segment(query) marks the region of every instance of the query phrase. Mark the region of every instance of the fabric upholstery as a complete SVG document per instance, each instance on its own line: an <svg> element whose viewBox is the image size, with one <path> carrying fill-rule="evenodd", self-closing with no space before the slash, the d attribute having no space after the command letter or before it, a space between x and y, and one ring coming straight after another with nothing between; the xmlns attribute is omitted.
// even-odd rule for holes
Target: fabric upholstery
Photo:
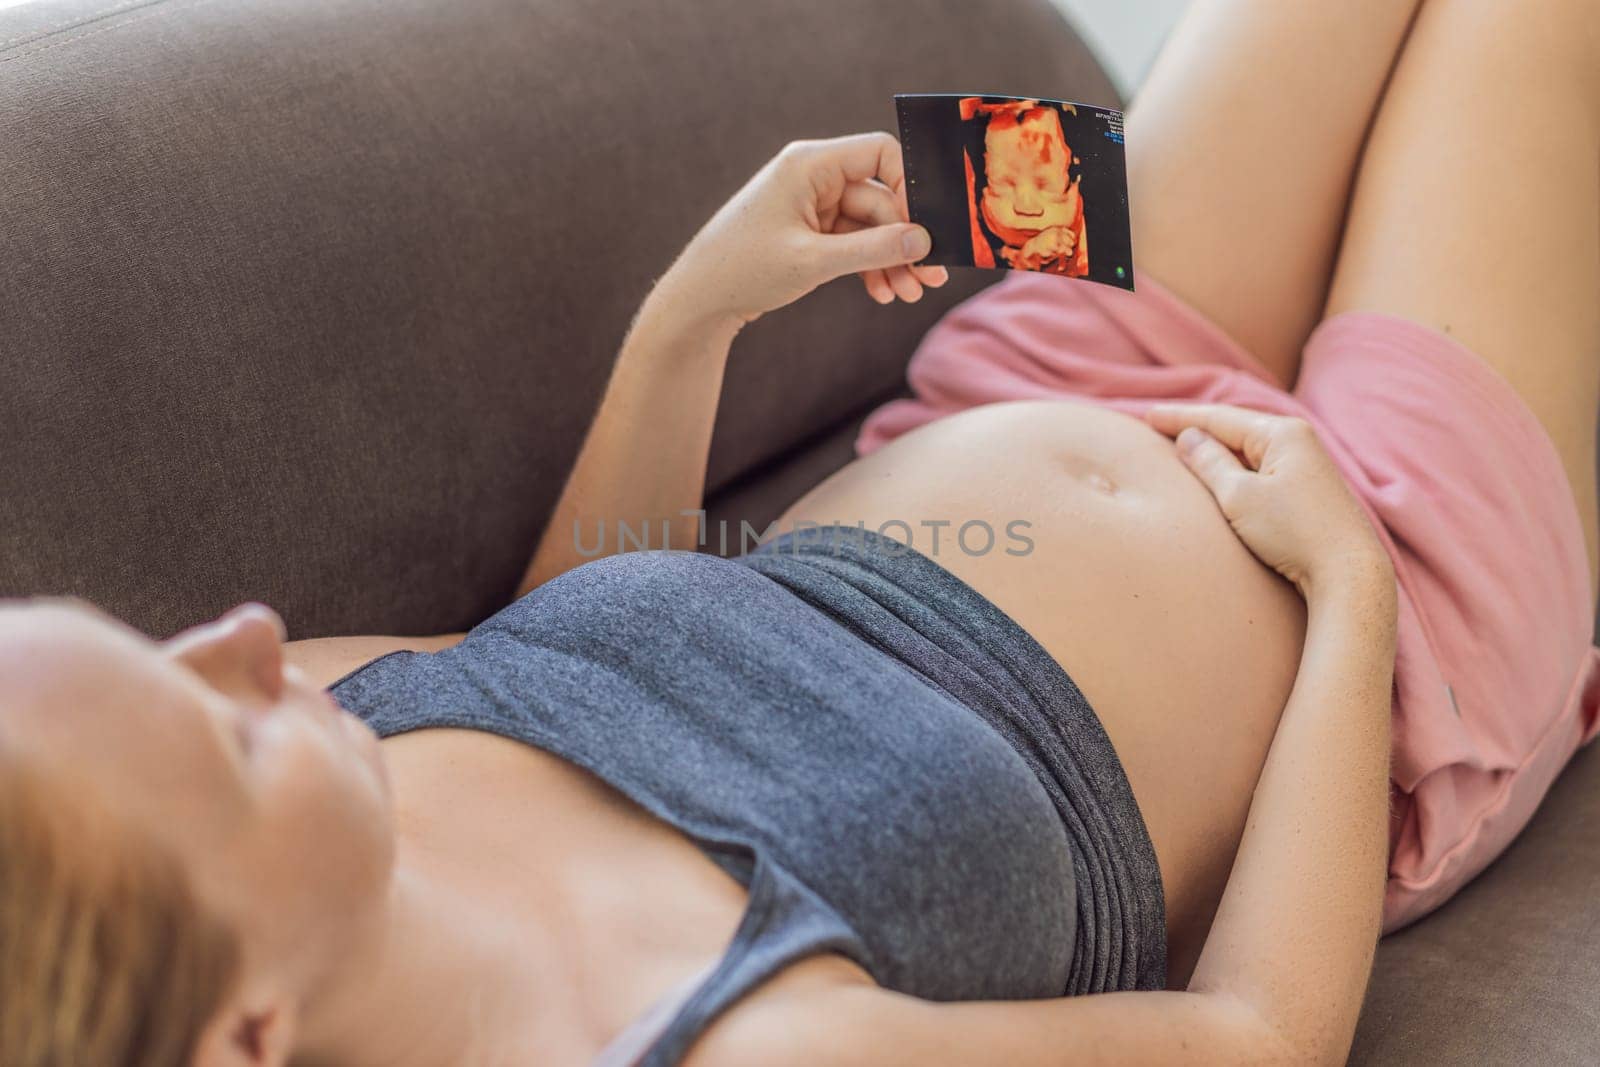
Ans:
<svg viewBox="0 0 1600 1067"><path fill-rule="evenodd" d="M1589 745L1565 770L1524 832L1495 863L1432 916L1382 940L1350 1063L1361 1065L1415 1065L1423 1067L1469 1064L1590 1065L1600 1062L1600 834L1600 747Z"/></svg>
<svg viewBox="0 0 1600 1067"><path fill-rule="evenodd" d="M651 284L705 219L789 139L893 127L893 91L1001 86L1114 103L1108 80L1047 0L894 3L710 0L668 5L642 0L183 0L115 4L40 0L0 11L0 444L0 594L83 594L141 628L163 634L253 597L279 608L295 636L459 630L498 608L512 591L579 446L629 319ZM712 487L729 482L893 386L915 341L944 308L991 279L965 276L913 307L879 308L849 279L753 326L738 340L712 464Z"/></svg>
<svg viewBox="0 0 1600 1067"><path fill-rule="evenodd" d="M738 539L742 523L754 531L763 531L778 518L787 507L853 458L855 441L864 418L875 402L771 461L756 468L725 487L707 502L708 550L726 555L741 552ZM727 530L726 548L718 531L722 527Z"/></svg>

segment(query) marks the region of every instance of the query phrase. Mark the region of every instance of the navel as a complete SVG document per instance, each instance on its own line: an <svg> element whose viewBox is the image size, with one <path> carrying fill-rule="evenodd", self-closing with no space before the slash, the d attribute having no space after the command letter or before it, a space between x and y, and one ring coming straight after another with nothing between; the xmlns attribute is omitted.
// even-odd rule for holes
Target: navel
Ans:
<svg viewBox="0 0 1600 1067"><path fill-rule="evenodd" d="M1093 489L1109 496L1115 496L1118 491L1118 487L1114 481L1099 471L1093 471L1085 478L1085 482Z"/></svg>
<svg viewBox="0 0 1600 1067"><path fill-rule="evenodd" d="M1116 496L1120 488L1113 479L1107 475L1096 460L1079 452L1069 452L1060 459L1063 467L1069 475L1092 490L1107 496Z"/></svg>

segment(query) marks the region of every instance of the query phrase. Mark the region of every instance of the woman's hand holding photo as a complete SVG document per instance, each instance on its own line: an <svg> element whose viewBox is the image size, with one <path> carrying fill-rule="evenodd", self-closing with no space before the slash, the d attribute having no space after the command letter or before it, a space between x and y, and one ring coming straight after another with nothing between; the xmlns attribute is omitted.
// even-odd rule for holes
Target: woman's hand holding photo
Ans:
<svg viewBox="0 0 1600 1067"><path fill-rule="evenodd" d="M940 287L949 279L944 267L914 266L932 247L926 229L909 221L901 148L895 137L883 131L826 139L791 142L757 172L699 231L673 266L679 282L695 294L698 310L729 316L746 323L797 300L829 280L853 273L859 274L870 296L880 304L920 300L924 286Z"/></svg>
<svg viewBox="0 0 1600 1067"><path fill-rule="evenodd" d="M791 143L761 168L697 233L648 295L624 342L605 395L577 463L519 589L519 594L598 555L620 549L620 533L610 548L578 551L575 530L624 522L646 530L665 531L660 547L692 547L698 543L705 468L726 359L738 330L766 313L794 302L826 282L856 272L878 303L920 300L924 286L941 286L949 279L944 267L911 266L931 248L927 230L909 222L900 145L891 134L881 132Z"/></svg>

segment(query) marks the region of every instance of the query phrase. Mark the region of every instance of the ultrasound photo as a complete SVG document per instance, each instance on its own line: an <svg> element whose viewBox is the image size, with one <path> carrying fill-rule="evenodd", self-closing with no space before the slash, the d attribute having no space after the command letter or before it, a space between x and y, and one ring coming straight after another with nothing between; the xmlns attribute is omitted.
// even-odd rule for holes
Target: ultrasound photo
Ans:
<svg viewBox="0 0 1600 1067"><path fill-rule="evenodd" d="M895 98L911 220L927 228L934 244L925 264L1034 271L1100 282L1130 290L1134 288L1122 114L1115 110L1040 98L951 94L898 94Z"/></svg>

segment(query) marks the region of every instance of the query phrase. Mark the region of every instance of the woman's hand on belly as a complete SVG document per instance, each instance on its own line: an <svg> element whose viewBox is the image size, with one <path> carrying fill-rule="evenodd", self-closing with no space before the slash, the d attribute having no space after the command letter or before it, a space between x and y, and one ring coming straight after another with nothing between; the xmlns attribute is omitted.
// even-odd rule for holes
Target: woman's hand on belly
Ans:
<svg viewBox="0 0 1600 1067"><path fill-rule="evenodd" d="M1365 573L1392 574L1391 562L1369 521L1311 427L1302 419L1273 415L1224 404L1162 404L1146 413L1151 425L1174 438L1181 458L1211 494L1237 536L1261 561L1291 581L1309 602L1332 575L1342 577L1353 567Z"/></svg>
<svg viewBox="0 0 1600 1067"><path fill-rule="evenodd" d="M1259 562L1237 538L1208 492L1177 456L1171 442L1141 421L1091 404L1051 401L992 404L932 423L849 465L798 502L778 521L781 531L801 522L863 524L927 554L1008 613L1063 666L1093 706L1121 759L1152 836L1166 885L1172 979L1181 982L1193 964L1231 866L1257 776L1295 676L1305 625L1304 605L1291 586ZM982 537L956 537L963 524L986 523L997 533L992 549L977 553ZM1006 529L1021 530L1032 548L1013 555Z"/></svg>

